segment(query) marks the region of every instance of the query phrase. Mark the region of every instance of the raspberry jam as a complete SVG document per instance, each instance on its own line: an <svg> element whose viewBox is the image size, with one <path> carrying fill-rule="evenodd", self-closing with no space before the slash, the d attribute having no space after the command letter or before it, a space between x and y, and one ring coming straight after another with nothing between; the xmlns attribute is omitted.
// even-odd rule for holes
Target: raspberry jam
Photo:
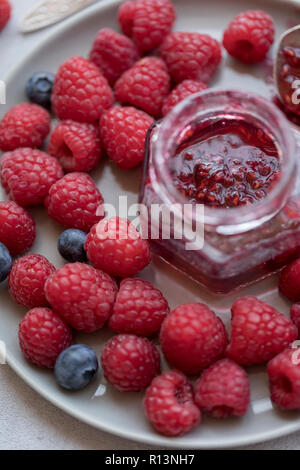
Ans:
<svg viewBox="0 0 300 470"><path fill-rule="evenodd" d="M143 234L151 239L153 252L173 266L216 293L223 294L268 276L279 270L286 264L300 255L300 177L297 164L297 145L294 133L285 118L275 105L257 95L236 91L206 91L188 98L176 107L148 133L143 175L139 201L147 208L147 220L141 216ZM182 226L195 227L196 234L202 230L204 234L204 245L187 249L186 236L178 237L178 220ZM165 237L165 230L161 228L161 216L152 210L153 206L180 207L170 224L170 237ZM159 236L152 237L153 225ZM189 211L185 211L187 204L193 208ZM194 208L200 208L204 209L199 214Z"/></svg>
<svg viewBox="0 0 300 470"><path fill-rule="evenodd" d="M284 104L288 111L290 111L300 116L300 106L299 102L300 95L297 91L300 87L300 48L288 46L283 48L282 53L281 61L282 59L282 64L280 72L280 93L283 98Z"/></svg>
<svg viewBox="0 0 300 470"><path fill-rule="evenodd" d="M234 119L219 119L196 131L179 146L174 156L169 162L169 166L176 188L191 202L204 204L211 207L223 207L228 208L253 203L265 197L269 191L279 178L280 174L280 165L278 151L276 145L270 136L262 130L242 120Z"/></svg>

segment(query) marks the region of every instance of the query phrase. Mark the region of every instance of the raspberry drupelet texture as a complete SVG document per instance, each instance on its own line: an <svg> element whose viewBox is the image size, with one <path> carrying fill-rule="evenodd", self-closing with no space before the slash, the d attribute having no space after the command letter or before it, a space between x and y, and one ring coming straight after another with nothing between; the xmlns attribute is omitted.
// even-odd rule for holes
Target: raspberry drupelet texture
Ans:
<svg viewBox="0 0 300 470"><path fill-rule="evenodd" d="M107 344L103 350L101 357L101 363L104 375L107 381L120 391L127 392L133 391L137 392L147 388L155 376L160 373L160 355L157 349L148 339L133 335L125 334L114 336Z"/></svg>
<svg viewBox="0 0 300 470"><path fill-rule="evenodd" d="M128 278L122 281L115 302L112 315L109 320L108 326L115 331L122 333L130 333L145 336L150 336L159 330L163 321L169 312L169 306L167 301L159 290L155 288L151 283L141 279Z"/></svg>
<svg viewBox="0 0 300 470"><path fill-rule="evenodd" d="M254 63L263 60L268 52L274 40L275 29L273 20L266 12L259 10L249 10L236 16L228 26L224 33L223 40L223 45L230 55L239 60L245 63Z"/></svg>
<svg viewBox="0 0 300 470"><path fill-rule="evenodd" d="M104 217L101 215L96 215L102 212L101 208L103 204L103 199L101 194L91 177L85 173L74 172L66 175L51 187L48 196L45 201L45 205L49 216L64 227L69 228L76 228L87 233L91 227Z"/></svg>
<svg viewBox="0 0 300 470"><path fill-rule="evenodd" d="M100 122L101 138L106 151L109 156L120 168L128 170L135 167L144 160L146 135L149 127L155 122L150 116L144 112L131 107L124 107L116 106L104 113Z"/></svg>
<svg viewBox="0 0 300 470"><path fill-rule="evenodd" d="M9 291L12 298L19 304L29 308L40 307L45 307L49 305L45 295L44 289L45 283L49 276L55 272L55 268L44 256L37 254L30 254L15 261L10 272L8 280Z"/></svg>
<svg viewBox="0 0 300 470"><path fill-rule="evenodd" d="M63 177L64 174L62 168L57 159L37 149L23 148L14 151L5 153L2 158L0 164L0 170L1 182L8 196L18 204L23 207L33 205L42 204L50 189L53 184Z"/></svg>
<svg viewBox="0 0 300 470"><path fill-rule="evenodd" d="M279 408L283 410L300 410L300 348L288 348L272 359L268 364L267 370L268 372L270 392L273 403Z"/></svg>
<svg viewBox="0 0 300 470"><path fill-rule="evenodd" d="M179 83L186 79L197 80L207 83L211 80L217 69L221 61L221 47L218 41L208 35L204 34L188 32L174 32L166 37L160 48L159 53L162 58L166 63L170 74L175 81Z"/></svg>
<svg viewBox="0 0 300 470"><path fill-rule="evenodd" d="M108 28L100 30L95 39L90 54L90 59L100 70L111 86L113 86L118 78L127 70L140 58L140 54L136 46L131 39Z"/></svg>
<svg viewBox="0 0 300 470"><path fill-rule="evenodd" d="M189 382L185 375L178 371L168 371L155 378L147 390L144 401L144 407L146 415L153 427L160 433L167 436L181 436L200 424L201 418L201 413L195 404L193 387Z"/></svg>
<svg viewBox="0 0 300 470"><path fill-rule="evenodd" d="M216 418L224 419L232 416L239 417L246 414L250 403L250 385L248 376L242 367L228 359L222 359L217 362L204 371L202 375L196 384L195 402L202 411Z"/></svg>
<svg viewBox="0 0 300 470"><path fill-rule="evenodd" d="M114 103L113 94L106 80L95 64L81 57L72 57L60 66L55 79L52 96L52 103L53 109L57 116L62 120L70 119L75 121L84 122L94 122L99 120L104 110L109 108Z"/></svg>
<svg viewBox="0 0 300 470"><path fill-rule="evenodd" d="M14 256L22 254L29 250L35 241L36 235L36 225L31 215L24 209L12 201L0 201L0 240L8 249L11 255Z"/></svg>
<svg viewBox="0 0 300 470"><path fill-rule="evenodd" d="M176 13L171 1L169 0L135 0L137 1L126 2L119 7L118 20L124 33L132 38L140 50L144 52L150 51L158 47L161 43L166 35L169 34L176 19Z"/></svg>
<svg viewBox="0 0 300 470"><path fill-rule="evenodd" d="M273 307L261 301L255 297L250 296L237 299L232 306L232 322L231 339L227 351L227 356L239 364L248 366L267 362L291 344L298 336L298 331L296 327L289 318L279 312Z"/></svg>
<svg viewBox="0 0 300 470"><path fill-rule="evenodd" d="M0 0L0 31L2 31L8 22L11 16L11 5L9 0Z"/></svg>
<svg viewBox="0 0 300 470"><path fill-rule="evenodd" d="M50 309L46 308L34 308L28 312L20 323L18 332L20 347L27 360L41 367L48 368L54 368L56 360L60 353L72 344L72 337L71 332L67 325L63 322L59 316Z"/></svg>
<svg viewBox="0 0 300 470"><path fill-rule="evenodd" d="M151 256L149 242L143 239L135 227L129 220L116 217L112 217L101 221L92 228L87 237L85 248L89 261L93 264L95 268L103 270L113 276L122 277L133 276L146 267L151 262Z"/></svg>
<svg viewBox="0 0 300 470"><path fill-rule="evenodd" d="M298 259L293 262L284 268L281 273L279 279L279 289L282 294L290 300L294 302L300 301L300 259Z"/></svg>
<svg viewBox="0 0 300 470"><path fill-rule="evenodd" d="M65 265L50 276L47 280L45 286L46 298L56 313L57 312L64 321L75 329L89 333L101 329L111 314L117 291L117 287L115 281L106 273L99 271L88 265L79 262Z"/></svg>
<svg viewBox="0 0 300 470"><path fill-rule="evenodd" d="M192 95L203 91L207 89L207 85L199 81L193 80L185 80L177 85L171 92L165 100L162 110L163 116L166 116L171 110L175 106L186 98Z"/></svg>
<svg viewBox="0 0 300 470"><path fill-rule="evenodd" d="M152 116L159 117L161 114L163 103L170 90L170 78L165 63L160 59L156 57L146 57L139 61L122 75L116 83L115 88L115 95L117 100L123 104L128 104L141 109Z"/></svg>
<svg viewBox="0 0 300 470"><path fill-rule="evenodd" d="M5 151L10 151L24 147L28 147L33 148L40 147L50 131L50 114L43 108L35 104L23 103L17 105L12 108L5 114L0 123L0 150Z"/></svg>
<svg viewBox="0 0 300 470"><path fill-rule="evenodd" d="M228 341L227 333L224 324L205 304L195 303L182 304L176 308L167 316L162 325L160 335L160 341L163 353L169 364L187 374L195 375L224 356L225 351Z"/></svg>
<svg viewBox="0 0 300 470"><path fill-rule="evenodd" d="M98 125L90 123L81 123L69 120L66 120L59 123L51 134L48 150L49 153L58 159L63 168L67 172L90 172L98 163L102 154L99 129Z"/></svg>
<svg viewBox="0 0 300 470"><path fill-rule="evenodd" d="M298 329L299 335L300 333L300 302L296 302L298 303L293 304L290 310L290 314L292 322L295 324Z"/></svg>

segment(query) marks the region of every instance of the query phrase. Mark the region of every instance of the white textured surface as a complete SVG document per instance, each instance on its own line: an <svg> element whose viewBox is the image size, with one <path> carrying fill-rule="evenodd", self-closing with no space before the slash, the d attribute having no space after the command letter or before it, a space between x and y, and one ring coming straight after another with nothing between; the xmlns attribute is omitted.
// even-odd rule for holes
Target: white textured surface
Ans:
<svg viewBox="0 0 300 470"><path fill-rule="evenodd" d="M108 449L115 450L128 449L133 450L150 448L121 439L96 430L70 417L47 402L33 391L6 366L0 366L0 401L1 405L0 422L0 449ZM28 36L21 36L17 31L17 25L29 8L39 3L39 0L13 0L14 8L13 18L7 28L0 35L1 58L0 65L0 79L7 74L7 71L13 67L23 55L28 53L33 46L39 42L40 38L48 34L48 29ZM300 432L293 435L263 444L249 447L251 449L300 449Z"/></svg>

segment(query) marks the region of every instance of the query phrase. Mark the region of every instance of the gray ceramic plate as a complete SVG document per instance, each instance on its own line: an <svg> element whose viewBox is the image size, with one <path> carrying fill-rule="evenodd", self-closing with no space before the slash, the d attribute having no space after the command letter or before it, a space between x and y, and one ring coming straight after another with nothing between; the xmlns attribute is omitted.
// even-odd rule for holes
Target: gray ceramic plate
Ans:
<svg viewBox="0 0 300 470"><path fill-rule="evenodd" d="M204 418L202 425L189 434L177 439L168 439L155 433L144 417L142 405L142 394L122 394L108 387L106 393L100 397L93 397L98 386L99 379L83 392L73 394L64 392L57 387L52 373L33 367L25 361L19 349L17 338L18 323L26 311L10 301L5 284L0 287L1 323L0 338L6 342L9 364L28 384L57 406L81 420L103 430L137 441L166 447L187 448L225 448L253 443L281 436L300 429L300 413L281 413L273 409L269 398L266 374L263 368L250 369L252 400L249 412L245 418L221 422ZM7 78L7 108L24 100L24 82L34 71L47 70L55 72L60 63L72 55L87 55L94 36L101 27L117 28L116 15L119 0L103 0L63 23L27 56ZM277 35L300 20L300 16L287 0L265 2L253 0L212 0L208 1L194 0L174 0L178 15L176 29L209 33L220 39L223 29L236 13L249 8L265 8L275 19ZM230 315L230 305L237 295L220 298L207 294L196 285L156 260L141 276L153 282L164 292L172 307L188 301L206 301L228 323ZM271 92L268 83L270 76L270 64L248 68L231 61L224 53L224 61L213 86L250 90L268 96ZM130 202L136 202L138 187L139 170L124 174L106 161L93 174L107 202L115 204L119 194L128 194ZM57 238L63 229L47 218L42 208L31 211L38 222L38 237L32 252L45 254L57 267L63 263L56 251ZM277 307L280 311L288 313L289 305L277 294L276 283L274 279L244 290L242 294L254 293ZM76 340L94 346L99 356L104 342L112 335L107 330L91 335L77 335ZM6 197L0 190L0 198Z"/></svg>

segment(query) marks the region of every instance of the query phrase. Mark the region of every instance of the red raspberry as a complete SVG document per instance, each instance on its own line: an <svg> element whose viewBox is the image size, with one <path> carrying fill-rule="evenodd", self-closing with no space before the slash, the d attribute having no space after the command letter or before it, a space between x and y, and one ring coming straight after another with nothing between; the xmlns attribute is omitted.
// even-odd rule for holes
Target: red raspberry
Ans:
<svg viewBox="0 0 300 470"><path fill-rule="evenodd" d="M118 19L124 33L131 37L135 42L141 51L145 52L150 51L158 47L161 43L166 35L169 34L176 19L176 12L172 3L168 0L138 0L134 2L126 2L119 8Z"/></svg>
<svg viewBox="0 0 300 470"><path fill-rule="evenodd" d="M223 40L223 45L230 55L239 60L245 63L253 63L258 62L264 59L274 40L275 29L273 20L268 14L263 11L257 10L251 10L238 14L228 26L224 33Z"/></svg>
<svg viewBox="0 0 300 470"><path fill-rule="evenodd" d="M246 414L250 403L250 388L249 379L244 369L229 359L222 359L205 370L196 384L196 389L195 402L202 411L216 418L224 419L232 416L239 417Z"/></svg>
<svg viewBox="0 0 300 470"><path fill-rule="evenodd" d="M101 329L111 314L117 290L116 283L110 276L103 272L99 271L88 265L79 262L65 265L49 277L46 282L45 287L46 298L55 311L62 317L64 321L75 329L89 333Z"/></svg>
<svg viewBox="0 0 300 470"><path fill-rule="evenodd" d="M48 148L48 152L57 158L65 171L71 172L75 171L82 172L90 172L98 163L102 153L99 130L97 124L81 123L69 120L66 120L59 123L52 133Z"/></svg>
<svg viewBox="0 0 300 470"><path fill-rule="evenodd" d="M116 106L105 112L101 119L100 126L102 140L106 151L112 160L122 169L130 169L136 166L144 160L146 134L149 128L154 122L152 118L142 111L131 107L122 107Z"/></svg>
<svg viewBox="0 0 300 470"><path fill-rule="evenodd" d="M98 67L109 83L113 86L117 79L137 61L140 57L139 51L131 39L108 28L100 30L95 39L90 54L90 60Z"/></svg>
<svg viewBox="0 0 300 470"><path fill-rule="evenodd" d="M45 283L48 277L55 272L55 268L44 256L37 254L30 254L15 261L10 272L8 280L9 292L13 299L19 304L29 308L40 307L45 307L49 305L44 292Z"/></svg>
<svg viewBox="0 0 300 470"><path fill-rule="evenodd" d="M63 322L58 315L48 308L34 308L27 313L19 325L19 337L20 347L27 360L41 367L50 368L54 368L56 360L60 353L72 344L72 337L70 329Z"/></svg>
<svg viewBox="0 0 300 470"><path fill-rule="evenodd" d="M6 192L12 200L21 206L27 206L31 205L42 204L45 198L48 194L51 186L63 176L63 171L57 159L39 150L28 148L22 148L11 152L5 153L2 158L0 164L0 170L1 182Z"/></svg>
<svg viewBox="0 0 300 470"><path fill-rule="evenodd" d="M290 314L292 322L295 324L298 329L299 334L300 332L300 302L293 304L290 310Z"/></svg>
<svg viewBox="0 0 300 470"><path fill-rule="evenodd" d="M156 57L146 57L137 62L134 66L123 74L116 83L115 90L116 99L123 104L129 104L141 109L152 116L157 117L161 115L161 111L165 97L168 95L170 88L170 78L168 74L167 69L163 61Z"/></svg>
<svg viewBox="0 0 300 470"><path fill-rule="evenodd" d="M147 390L144 402L144 406L147 417L151 423L158 432L167 436L181 436L200 424L201 418L201 413L194 402L194 393L193 388L183 373L175 371L168 371L157 377L153 380L150 386Z"/></svg>
<svg viewBox="0 0 300 470"><path fill-rule="evenodd" d="M151 283L141 279L128 278L122 281L120 287L113 310L113 313L109 320L108 326L112 329L120 333L130 333L145 336L150 336L159 330L164 319L169 314L169 307L168 303L159 290L153 287Z"/></svg>
<svg viewBox="0 0 300 470"><path fill-rule="evenodd" d="M279 289L281 293L294 302L300 301L300 259L298 259L293 262L284 268L280 275L279 280Z"/></svg>
<svg viewBox="0 0 300 470"><path fill-rule="evenodd" d="M40 147L50 131L50 124L51 122L49 113L43 107L33 104L23 103L13 107L5 114L0 123L0 149L3 151L11 151L23 147L32 147L30 148Z"/></svg>
<svg viewBox="0 0 300 470"><path fill-rule="evenodd" d="M0 242L4 244L8 249L11 255L14 256L22 254L30 249L34 242L36 237L36 226L35 222L29 213L24 209L12 201L4 201L0 203Z"/></svg>
<svg viewBox="0 0 300 470"><path fill-rule="evenodd" d="M160 355L156 347L146 338L139 337L134 335L123 334L114 337L107 343L103 350L101 357L101 362L104 375L108 382L121 391L140 391L145 389L151 382L154 377L160 373Z"/></svg>
<svg viewBox="0 0 300 470"><path fill-rule="evenodd" d="M228 339L224 324L220 318L204 304L196 303L187 303L179 306L172 311L163 322L160 335L160 341L163 352L169 364L188 374L192 375L197 374L223 356L228 342Z"/></svg>
<svg viewBox="0 0 300 470"><path fill-rule="evenodd" d="M180 102L186 98L192 95L203 91L207 89L207 85L201 82L193 80L185 80L177 85L165 100L162 110L163 116L167 115L171 110L174 107Z"/></svg>
<svg viewBox="0 0 300 470"><path fill-rule="evenodd" d="M186 79L197 80L207 83L211 80L221 60L221 47L218 41L208 35L204 34L188 32L176 32L167 36L161 46L159 53L166 63L170 74L176 82L180 82Z"/></svg>
<svg viewBox="0 0 300 470"><path fill-rule="evenodd" d="M10 0L0 0L0 31L2 31L8 22L10 18L11 14L11 5L9 1Z"/></svg>
<svg viewBox="0 0 300 470"><path fill-rule="evenodd" d="M64 63L60 67L56 76L52 96L52 103L54 111L61 120L68 119L81 122L94 122L99 120L104 110L109 108L113 103L113 94L106 80L100 72L96 65L85 59L80 57L71 57Z"/></svg>
<svg viewBox="0 0 300 470"><path fill-rule="evenodd" d="M116 217L103 220L93 227L87 237L85 248L89 260L97 269L101 269L113 276L122 277L133 276L143 269L150 263L151 259L150 249L148 241L143 239L135 227L129 220Z"/></svg>
<svg viewBox="0 0 300 470"><path fill-rule="evenodd" d="M273 307L261 301L255 297L248 296L236 300L232 307L232 321L231 340L227 350L227 356L241 365L249 365L265 363L283 350L293 341L298 337L297 329L290 319L280 313Z"/></svg>
<svg viewBox="0 0 300 470"><path fill-rule="evenodd" d="M274 404L279 408L285 410L300 410L300 348L288 348L272 359L268 364L267 368L269 379L269 385L271 394L271 398Z"/></svg>
<svg viewBox="0 0 300 470"><path fill-rule="evenodd" d="M86 232L104 216L102 215L97 215L101 210L103 199L101 194L91 177L85 173L78 173L74 172L66 175L51 187L48 196L45 201L45 205L49 216L60 224L67 228L76 228Z"/></svg>

